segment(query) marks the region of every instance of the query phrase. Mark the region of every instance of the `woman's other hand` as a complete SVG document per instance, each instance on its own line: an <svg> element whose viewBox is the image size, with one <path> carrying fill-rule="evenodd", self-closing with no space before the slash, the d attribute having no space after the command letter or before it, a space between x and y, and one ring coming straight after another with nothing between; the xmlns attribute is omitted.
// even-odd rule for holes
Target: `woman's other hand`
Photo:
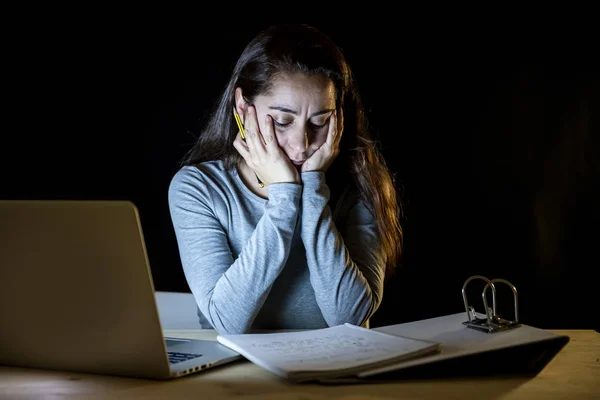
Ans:
<svg viewBox="0 0 600 400"><path fill-rule="evenodd" d="M343 131L343 114L340 108L339 115L337 109L332 115L329 121L329 127L326 140L302 165L301 172L316 171L326 172L329 167L339 153L339 146Z"/></svg>

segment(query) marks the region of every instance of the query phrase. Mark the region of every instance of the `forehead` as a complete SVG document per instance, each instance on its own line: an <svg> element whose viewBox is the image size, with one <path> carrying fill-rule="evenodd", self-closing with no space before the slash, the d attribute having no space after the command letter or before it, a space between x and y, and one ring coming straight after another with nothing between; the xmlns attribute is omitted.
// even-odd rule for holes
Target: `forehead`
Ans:
<svg viewBox="0 0 600 400"><path fill-rule="evenodd" d="M263 96L267 100L276 101L286 103L293 105L297 103L310 103L316 106L322 106L333 107L335 104L335 88L333 82L325 76L319 75L291 74L284 74L276 77L269 92Z"/></svg>

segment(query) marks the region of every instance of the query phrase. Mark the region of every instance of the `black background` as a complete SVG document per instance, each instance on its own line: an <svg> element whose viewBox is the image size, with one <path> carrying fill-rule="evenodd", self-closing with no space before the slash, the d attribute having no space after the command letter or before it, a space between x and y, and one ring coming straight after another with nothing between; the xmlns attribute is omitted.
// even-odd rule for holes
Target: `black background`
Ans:
<svg viewBox="0 0 600 400"><path fill-rule="evenodd" d="M518 287L521 321L546 328L598 328L596 271L598 267L598 184L600 173L598 147L598 76L595 62L567 40L556 40L540 32L525 35L510 35L510 30L476 33L451 27L399 33L393 25L364 30L341 24L317 24L343 48L355 73L370 120L389 165L396 176L404 204L405 256L396 274L387 284L384 302L373 319L373 325L402 322L464 310L461 293L463 281L474 274L507 279ZM241 24L240 28L224 30L195 24L184 29L127 29L116 32L109 25L88 30L83 22L75 29L60 26L24 33L5 50L9 72L5 74L5 123L2 136L2 198L129 199L139 208L156 290L188 292L168 211L167 188L182 156L193 143L198 129L225 84L241 50L263 24ZM509 290L499 286L501 316L512 317L512 296ZM471 301L478 301L481 284L473 282Z"/></svg>

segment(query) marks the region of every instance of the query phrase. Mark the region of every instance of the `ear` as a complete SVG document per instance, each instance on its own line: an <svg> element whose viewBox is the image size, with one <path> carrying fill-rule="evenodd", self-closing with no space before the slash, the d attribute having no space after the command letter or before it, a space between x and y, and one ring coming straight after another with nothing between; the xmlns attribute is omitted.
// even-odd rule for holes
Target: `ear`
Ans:
<svg viewBox="0 0 600 400"><path fill-rule="evenodd" d="M248 104L245 100L243 96L242 91L240 87L237 87L234 92L235 110L238 114L243 123L244 121L244 111L246 108Z"/></svg>

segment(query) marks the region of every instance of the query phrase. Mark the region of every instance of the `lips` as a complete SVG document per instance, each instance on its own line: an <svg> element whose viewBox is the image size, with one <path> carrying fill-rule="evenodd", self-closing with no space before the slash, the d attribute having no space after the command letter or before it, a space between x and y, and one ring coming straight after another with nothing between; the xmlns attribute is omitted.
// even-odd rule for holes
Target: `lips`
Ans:
<svg viewBox="0 0 600 400"><path fill-rule="evenodd" d="M299 166L303 164L306 160L290 160L293 164Z"/></svg>

